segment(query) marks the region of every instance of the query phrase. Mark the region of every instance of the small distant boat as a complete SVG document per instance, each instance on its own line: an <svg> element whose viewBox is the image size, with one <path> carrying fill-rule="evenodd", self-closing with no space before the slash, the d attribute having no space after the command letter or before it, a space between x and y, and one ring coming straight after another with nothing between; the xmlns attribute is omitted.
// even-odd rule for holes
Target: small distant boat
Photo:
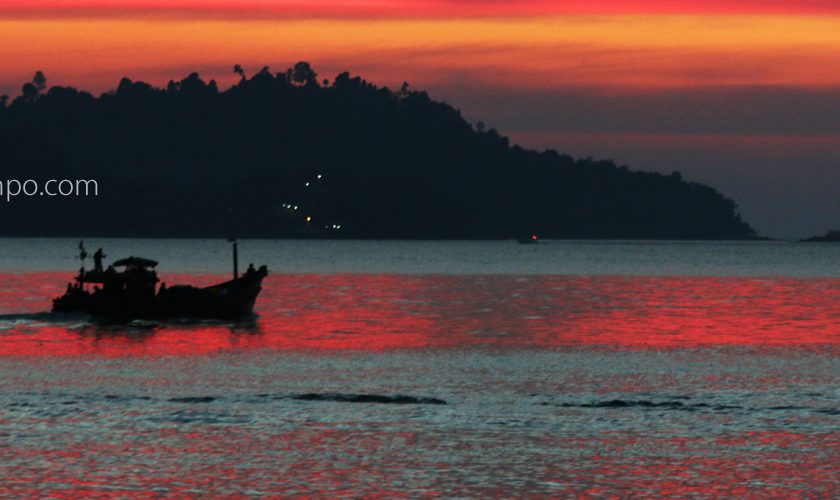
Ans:
<svg viewBox="0 0 840 500"><path fill-rule="evenodd" d="M101 249L94 254L95 269L85 271L84 264L72 283L68 284L67 292L53 301L53 312L82 312L97 316L121 320L140 319L191 318L215 318L232 319L244 317L253 313L253 307L260 292L263 279L269 274L265 264L257 269L250 265L244 274L238 275L237 242L232 239L234 258L233 279L207 287L195 287L190 285L158 286L159 279L154 269L159 262L153 260L134 256L116 261L103 271L102 264L103 253ZM80 258L84 263L87 253L80 242Z"/></svg>
<svg viewBox="0 0 840 500"><path fill-rule="evenodd" d="M527 237L522 237L517 240L520 244L534 244L538 243L539 239L538 234L534 233Z"/></svg>

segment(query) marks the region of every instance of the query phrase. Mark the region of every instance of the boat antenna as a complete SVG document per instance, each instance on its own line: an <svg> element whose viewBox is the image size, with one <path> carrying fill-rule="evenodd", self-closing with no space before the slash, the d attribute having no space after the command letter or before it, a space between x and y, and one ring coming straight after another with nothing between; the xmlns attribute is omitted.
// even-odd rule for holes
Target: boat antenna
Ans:
<svg viewBox="0 0 840 500"><path fill-rule="evenodd" d="M84 246L84 242L81 239L78 245L79 251L79 258L82 264L82 268L84 268L84 260L87 258L88 254Z"/></svg>
<svg viewBox="0 0 840 500"><path fill-rule="evenodd" d="M228 241L232 243L233 265L233 278L236 279L238 278L238 246L237 241L235 236L229 236Z"/></svg>

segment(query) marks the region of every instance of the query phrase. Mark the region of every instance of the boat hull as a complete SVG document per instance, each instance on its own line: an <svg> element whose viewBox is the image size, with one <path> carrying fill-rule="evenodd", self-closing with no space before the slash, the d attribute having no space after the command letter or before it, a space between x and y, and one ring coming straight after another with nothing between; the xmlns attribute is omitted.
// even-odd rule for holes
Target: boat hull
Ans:
<svg viewBox="0 0 840 500"><path fill-rule="evenodd" d="M53 312L82 312L101 317L124 320L134 319L203 318L235 319L252 315L255 302L262 288L261 284L267 273L262 271L257 271L223 283L203 288L188 286L176 286L146 296L110 295L100 292L90 292L79 290L71 290L53 301Z"/></svg>

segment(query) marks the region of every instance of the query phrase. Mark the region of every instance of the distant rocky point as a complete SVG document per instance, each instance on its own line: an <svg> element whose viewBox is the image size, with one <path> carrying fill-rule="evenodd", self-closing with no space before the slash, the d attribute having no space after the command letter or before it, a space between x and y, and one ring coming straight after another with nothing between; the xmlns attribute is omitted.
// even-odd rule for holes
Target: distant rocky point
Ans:
<svg viewBox="0 0 840 500"><path fill-rule="evenodd" d="M840 231L836 230L829 230L825 235L821 236L815 236L808 238L799 240L801 242L821 242L840 243Z"/></svg>

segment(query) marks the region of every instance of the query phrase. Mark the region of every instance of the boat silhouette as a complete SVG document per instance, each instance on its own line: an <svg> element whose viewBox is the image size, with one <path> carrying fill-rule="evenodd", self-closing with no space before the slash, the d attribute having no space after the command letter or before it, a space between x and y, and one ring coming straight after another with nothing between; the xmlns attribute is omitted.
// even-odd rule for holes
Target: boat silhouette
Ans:
<svg viewBox="0 0 840 500"><path fill-rule="evenodd" d="M85 270L83 265L73 283L68 284L67 292L53 301L53 312L81 312L113 319L211 318L230 319L240 318L253 314L253 307L260 292L263 279L268 275L267 267L263 265L256 269L251 264L241 276L238 271L237 242L233 239L234 266L233 279L207 287L197 287L189 285L176 285L168 287L160 281L154 268L159 264L155 260L133 256L115 261L105 270L102 265L104 254L100 248L94 256L95 266L93 270ZM80 258L83 262L88 254L80 242Z"/></svg>

